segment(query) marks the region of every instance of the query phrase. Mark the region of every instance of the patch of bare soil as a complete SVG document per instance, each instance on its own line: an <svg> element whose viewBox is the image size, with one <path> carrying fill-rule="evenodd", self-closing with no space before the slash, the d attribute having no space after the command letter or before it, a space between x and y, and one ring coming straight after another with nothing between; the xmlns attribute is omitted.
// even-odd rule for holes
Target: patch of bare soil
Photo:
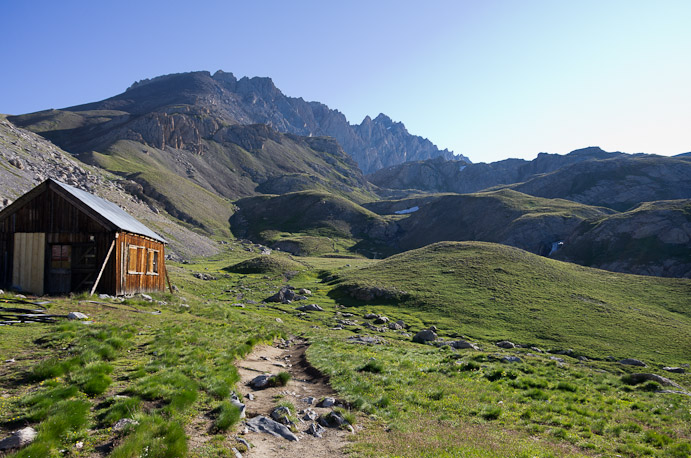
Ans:
<svg viewBox="0 0 691 458"><path fill-rule="evenodd" d="M337 397L329 384L327 379L307 362L305 354L308 344L303 341L295 341L281 347L260 345L237 366L241 377L239 388L244 398L242 402L246 404L246 415L248 419L260 415L270 417L271 411L282 401L290 401L299 412L310 407L319 414L325 414L333 409L316 407L317 402L324 397ZM311 422L298 423L297 442L291 441L263 433L243 432L244 424L240 426L241 436L253 446L247 456L255 458L268 457L300 458L317 457L338 457L345 456L344 450L353 434L347 430L332 428L327 428L322 438L317 438L306 432ZM276 387L259 390L253 389L246 384L260 374L277 374L281 372L289 372L292 378L285 387ZM305 400L310 397L317 399L310 405ZM253 396L253 400L247 399L250 392Z"/></svg>

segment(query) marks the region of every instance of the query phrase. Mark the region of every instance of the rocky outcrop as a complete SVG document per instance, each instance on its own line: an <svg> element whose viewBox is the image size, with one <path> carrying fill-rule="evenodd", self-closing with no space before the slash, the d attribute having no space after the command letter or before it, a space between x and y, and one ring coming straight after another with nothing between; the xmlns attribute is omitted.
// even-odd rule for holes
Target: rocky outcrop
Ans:
<svg viewBox="0 0 691 458"><path fill-rule="evenodd" d="M37 432L31 427L25 427L25 428L15 431L7 438L0 440L0 450L10 450L22 448L32 443L37 436Z"/></svg>
<svg viewBox="0 0 691 458"><path fill-rule="evenodd" d="M621 211L627 211L644 202L691 198L691 158L673 157L620 155L604 160L589 160L561 168L553 173L537 176L511 188L527 194L549 198L561 198L590 205L602 206Z"/></svg>
<svg viewBox="0 0 691 458"><path fill-rule="evenodd" d="M403 190L412 189L430 192L446 192L467 193L480 191L491 187L523 182L539 174L549 173L569 165L590 160L622 156L622 153L608 153L595 146L574 151L566 155L540 153L535 160L509 159L491 163L481 163L473 164L461 157L453 158L438 157L422 161L410 162L382 169L368 176L370 182L382 188Z"/></svg>
<svg viewBox="0 0 691 458"><path fill-rule="evenodd" d="M469 164L456 160L447 161L440 158L418 162L407 163L380 170L368 176L370 182L384 189L379 193L394 196L398 193L392 190L417 190L431 192L471 193L498 186L506 187L534 196L549 198L561 198L589 205L606 207L619 211L626 211L644 202L685 198L691 198L691 158L682 156L668 157L611 153L593 147L574 151L566 155L540 153L533 161L512 159L486 164Z"/></svg>
<svg viewBox="0 0 691 458"><path fill-rule="evenodd" d="M564 248L554 254L555 258L584 265L608 270L647 275L691 278L691 199L645 203L631 211L613 215L591 222L584 222L564 243Z"/></svg>

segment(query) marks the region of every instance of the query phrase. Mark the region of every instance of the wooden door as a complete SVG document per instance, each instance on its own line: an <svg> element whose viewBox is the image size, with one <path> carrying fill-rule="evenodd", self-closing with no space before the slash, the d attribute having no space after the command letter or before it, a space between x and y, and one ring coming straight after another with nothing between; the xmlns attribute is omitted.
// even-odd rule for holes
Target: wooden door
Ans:
<svg viewBox="0 0 691 458"><path fill-rule="evenodd" d="M14 233L14 247L12 281L12 286L21 290L33 293L41 296L44 292L45 246L45 233Z"/></svg>
<svg viewBox="0 0 691 458"><path fill-rule="evenodd" d="M66 244L51 244L50 249L48 263L48 273L47 290L49 294L63 294L71 292L72 270L72 245Z"/></svg>

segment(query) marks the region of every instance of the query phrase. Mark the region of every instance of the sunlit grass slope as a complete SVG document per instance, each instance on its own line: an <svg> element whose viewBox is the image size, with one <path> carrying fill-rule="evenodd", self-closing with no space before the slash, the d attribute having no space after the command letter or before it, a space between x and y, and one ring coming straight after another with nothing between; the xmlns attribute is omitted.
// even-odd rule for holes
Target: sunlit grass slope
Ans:
<svg viewBox="0 0 691 458"><path fill-rule="evenodd" d="M435 324L447 333L459 333L475 339L494 341L508 339L521 343L561 349L570 348L583 355L602 358L611 355L617 358L636 357L668 364L681 362L691 352L691 280L636 276L601 271L543 258L512 247L482 242L443 242L394 256L367 268L348 272L339 277L340 286L334 294L343 296L351 285L391 288L407 292L397 307L415 310L428 325Z"/></svg>

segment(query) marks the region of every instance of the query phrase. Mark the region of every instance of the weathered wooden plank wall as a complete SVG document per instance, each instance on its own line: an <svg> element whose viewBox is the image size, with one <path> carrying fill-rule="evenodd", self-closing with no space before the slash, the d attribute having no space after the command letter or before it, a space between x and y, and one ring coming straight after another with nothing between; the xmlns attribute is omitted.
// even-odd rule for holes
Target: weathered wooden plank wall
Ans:
<svg viewBox="0 0 691 458"><path fill-rule="evenodd" d="M161 291L165 289L165 258L164 245L157 241L133 234L125 233L119 233L116 245L117 249L116 264L116 276L119 280L119 289L117 294L133 294L137 292L154 291ZM147 263L148 256L154 251L158 252L158 273L150 272ZM131 248L137 253L134 266L130 264Z"/></svg>
<svg viewBox="0 0 691 458"><path fill-rule="evenodd" d="M30 292L39 295L44 294L45 239L45 233L16 233L14 236L14 243L16 255L14 258L13 266L12 285L18 287L23 291Z"/></svg>

